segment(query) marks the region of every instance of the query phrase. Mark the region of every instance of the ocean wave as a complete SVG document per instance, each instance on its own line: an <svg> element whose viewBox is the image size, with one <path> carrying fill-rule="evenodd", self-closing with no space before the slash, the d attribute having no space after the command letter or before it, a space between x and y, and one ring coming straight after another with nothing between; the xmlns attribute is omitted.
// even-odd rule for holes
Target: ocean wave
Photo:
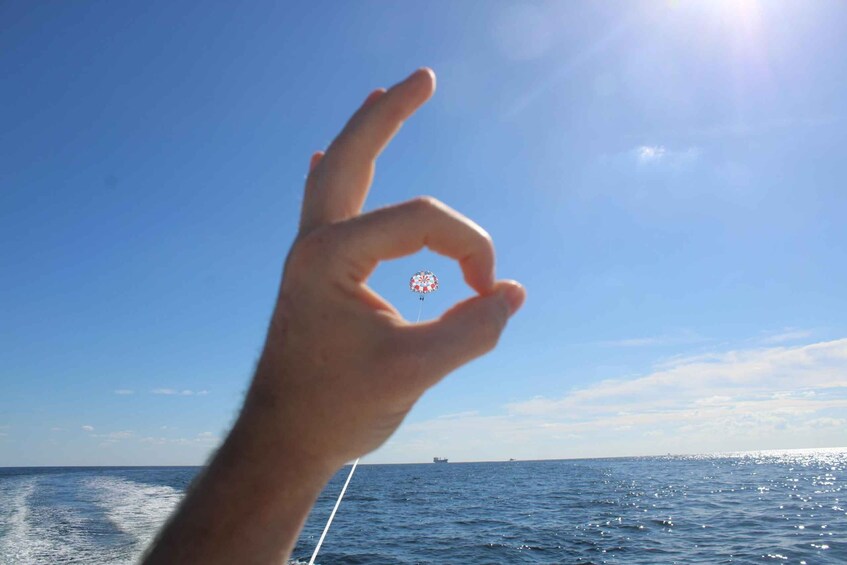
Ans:
<svg viewBox="0 0 847 565"><path fill-rule="evenodd" d="M74 489L66 485L59 485L49 477L33 477L23 480L3 481L0 508L5 508L0 529L0 564L4 565L108 563L118 563L115 547L99 547L91 543L92 521L83 513L74 508L75 502L57 503L65 489Z"/></svg>
<svg viewBox="0 0 847 565"><path fill-rule="evenodd" d="M180 491L169 486L151 485L113 476L80 476L41 475L32 477L22 477L0 481L0 565L71 564L101 565L131 564L136 561L183 495Z"/></svg>
<svg viewBox="0 0 847 565"><path fill-rule="evenodd" d="M132 552L139 555L151 541L184 495L181 491L166 485L152 485L112 476L93 478L87 481L85 486L92 494L92 498L118 530L130 536Z"/></svg>
<svg viewBox="0 0 847 565"><path fill-rule="evenodd" d="M27 523L27 517L29 509L28 500L35 487L36 478L19 478L0 483L0 561L3 565L23 562L27 557L31 544L27 542L30 538Z"/></svg>

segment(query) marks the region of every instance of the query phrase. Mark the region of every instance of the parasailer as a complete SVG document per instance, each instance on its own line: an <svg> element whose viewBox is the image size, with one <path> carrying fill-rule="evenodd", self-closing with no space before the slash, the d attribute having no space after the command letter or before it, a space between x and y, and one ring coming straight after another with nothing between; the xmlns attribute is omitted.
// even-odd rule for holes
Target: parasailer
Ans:
<svg viewBox="0 0 847 565"><path fill-rule="evenodd" d="M419 271L412 275L409 284L410 291L420 294L419 300L423 301L426 295L437 291L439 287L438 278L432 271Z"/></svg>

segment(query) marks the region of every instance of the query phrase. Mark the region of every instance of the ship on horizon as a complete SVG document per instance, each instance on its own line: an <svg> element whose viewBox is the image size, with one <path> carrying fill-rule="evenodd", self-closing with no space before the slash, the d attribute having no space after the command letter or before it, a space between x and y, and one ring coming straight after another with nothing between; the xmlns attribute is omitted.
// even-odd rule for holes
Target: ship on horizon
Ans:
<svg viewBox="0 0 847 565"><path fill-rule="evenodd" d="M433 463L448 463L448 459L447 458L435 457L433 459Z"/></svg>

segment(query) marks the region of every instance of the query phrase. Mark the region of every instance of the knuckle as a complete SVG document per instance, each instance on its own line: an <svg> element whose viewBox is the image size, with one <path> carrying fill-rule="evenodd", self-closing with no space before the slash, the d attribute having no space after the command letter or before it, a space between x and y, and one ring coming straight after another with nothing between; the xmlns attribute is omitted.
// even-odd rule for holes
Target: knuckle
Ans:
<svg viewBox="0 0 847 565"><path fill-rule="evenodd" d="M493 243L493 239L489 232L480 226L476 224L476 231L487 246L493 249L494 245Z"/></svg>
<svg viewBox="0 0 847 565"><path fill-rule="evenodd" d="M331 262L337 252L336 238L330 229L325 227L317 229L298 239L292 247L288 261L288 268L297 271L311 269Z"/></svg>
<svg viewBox="0 0 847 565"><path fill-rule="evenodd" d="M486 252L493 255L495 249L493 239L489 233L484 229L482 227L476 226L476 230L479 236L478 242L480 247Z"/></svg>
<svg viewBox="0 0 847 565"><path fill-rule="evenodd" d="M411 203L414 208L424 213L435 211L440 211L445 208L444 204L434 197L425 195L423 196L419 196L412 200Z"/></svg>

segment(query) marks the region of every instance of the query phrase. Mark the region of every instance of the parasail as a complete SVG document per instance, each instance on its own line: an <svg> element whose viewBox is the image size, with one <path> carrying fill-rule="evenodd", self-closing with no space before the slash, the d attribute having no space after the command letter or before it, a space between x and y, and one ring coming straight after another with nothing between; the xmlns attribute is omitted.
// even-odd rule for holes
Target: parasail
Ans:
<svg viewBox="0 0 847 565"><path fill-rule="evenodd" d="M425 295L432 293L438 290L439 286L437 276L430 271L420 271L412 275L409 284L410 291L420 294L420 300L424 300Z"/></svg>

